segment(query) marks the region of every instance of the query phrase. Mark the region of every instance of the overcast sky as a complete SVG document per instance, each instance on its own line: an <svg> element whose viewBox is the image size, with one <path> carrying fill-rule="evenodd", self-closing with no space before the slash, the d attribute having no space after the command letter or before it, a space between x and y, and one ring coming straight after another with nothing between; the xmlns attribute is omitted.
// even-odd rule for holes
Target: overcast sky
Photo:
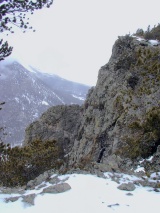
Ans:
<svg viewBox="0 0 160 213"><path fill-rule="evenodd" d="M35 33L30 32L24 33L18 33L13 34L8 37L10 44L14 46L12 57L14 56L24 63L29 64L40 69L42 71L56 74L67 79L89 85L95 85L97 80L98 71L100 67L107 63L111 55L112 46L119 35L123 35L134 32L139 28L143 28L145 31L149 24L152 26L157 25L160 21L159 15L160 1L156 0L149 1L139 0L130 1L128 0L54 0L53 6L49 9L44 9L34 14L31 19L32 26L36 29Z"/></svg>

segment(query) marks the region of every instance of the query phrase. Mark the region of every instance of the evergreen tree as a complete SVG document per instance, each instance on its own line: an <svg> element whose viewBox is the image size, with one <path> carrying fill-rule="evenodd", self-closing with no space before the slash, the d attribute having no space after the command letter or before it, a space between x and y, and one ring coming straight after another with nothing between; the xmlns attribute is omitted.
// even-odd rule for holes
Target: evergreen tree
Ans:
<svg viewBox="0 0 160 213"><path fill-rule="evenodd" d="M3 138L5 134L4 130L5 128L4 127L0 127L0 142L2 142L2 138ZM4 103L6 102L0 102L0 110L2 110L2 105L6 104Z"/></svg>
<svg viewBox="0 0 160 213"><path fill-rule="evenodd" d="M152 29L149 24L149 26L148 26L146 31L144 33L143 29L137 29L136 33L133 35L140 36L141 36L148 40L152 39L156 39L160 41L160 24L159 22L157 26L155 25Z"/></svg>
<svg viewBox="0 0 160 213"><path fill-rule="evenodd" d="M64 161L63 156L61 156L61 152L60 148L55 140L51 141L47 141L43 142L39 140L35 140L35 141L30 144L30 145L23 147L13 147L12 149L8 143L7 145L2 142L0 144L0 185L12 187L10 186L17 186L26 184L28 181L33 179L44 172L51 169L59 169L62 165Z"/></svg>
<svg viewBox="0 0 160 213"><path fill-rule="evenodd" d="M29 24L29 19L26 14L29 13L33 14L35 10L37 10L41 9L45 7L49 8L53 2L53 0L0 0L0 32L8 31L12 33L14 33L13 26L19 27L25 30L28 29L32 29L31 25L30 27ZM13 48L9 46L7 41L5 42L2 41L4 40L0 40L0 61L5 59L5 57L9 56L12 52Z"/></svg>
<svg viewBox="0 0 160 213"><path fill-rule="evenodd" d="M144 32L143 29L137 29L137 30L135 34L135 35L140 36L144 36Z"/></svg>
<svg viewBox="0 0 160 213"><path fill-rule="evenodd" d="M158 26L154 26L154 27L151 31L153 40L154 39L156 39L160 41L160 24L156 25Z"/></svg>

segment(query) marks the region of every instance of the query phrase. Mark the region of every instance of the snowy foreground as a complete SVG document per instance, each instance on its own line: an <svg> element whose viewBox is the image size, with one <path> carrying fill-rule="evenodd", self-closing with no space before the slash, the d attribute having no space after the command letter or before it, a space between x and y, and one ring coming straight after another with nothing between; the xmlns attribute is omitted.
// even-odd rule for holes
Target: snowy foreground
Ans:
<svg viewBox="0 0 160 213"><path fill-rule="evenodd" d="M104 173L106 178L102 178L92 175L79 174L63 175L57 177L62 181L68 183L71 187L71 189L65 192L57 194L40 194L43 188L36 190L28 190L24 193L26 194L34 193L38 194L34 200L35 205L30 205L24 202L22 202L22 198L20 198L15 202L5 202L6 198L18 195L16 194L9 195L7 194L0 194L0 213L12 213L14 212L19 213L23 212L30 213L41 213L39 212L56 213L106 213L115 212L119 213L142 212L148 212L152 211L156 212L160 212L160 192L155 192L153 188L136 185L136 190L128 192L130 191L119 190L117 187L122 183L132 182L138 179L137 177L123 174L119 174L119 183L112 180L112 173Z"/></svg>

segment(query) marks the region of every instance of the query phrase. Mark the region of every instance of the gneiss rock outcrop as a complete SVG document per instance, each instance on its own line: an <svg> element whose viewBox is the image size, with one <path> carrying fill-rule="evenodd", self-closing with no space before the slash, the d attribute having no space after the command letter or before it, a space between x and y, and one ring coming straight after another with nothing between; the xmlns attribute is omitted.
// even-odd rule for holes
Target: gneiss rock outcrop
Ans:
<svg viewBox="0 0 160 213"><path fill-rule="evenodd" d="M89 169L103 165L103 171L107 170L120 171L133 167L133 163L142 158L147 158L155 153L160 142L160 110L159 106L160 94L160 79L159 75L160 69L160 46L154 46L147 41L145 47L142 41L137 40L137 38L128 36L119 37L113 46L112 55L108 63L100 69L98 78L97 85L90 90L87 98L83 106L79 107L73 106L54 107L49 109L39 120L29 126L26 131L26 135L25 144L29 144L30 141L39 137L42 141L52 138L58 139L64 148L64 154L67 155L64 167L71 168L73 167L83 169Z"/></svg>

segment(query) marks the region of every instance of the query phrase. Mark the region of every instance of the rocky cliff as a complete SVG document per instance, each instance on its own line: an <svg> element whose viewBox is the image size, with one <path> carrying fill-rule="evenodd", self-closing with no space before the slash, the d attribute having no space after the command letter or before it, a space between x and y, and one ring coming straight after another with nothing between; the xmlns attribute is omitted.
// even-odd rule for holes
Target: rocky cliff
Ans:
<svg viewBox="0 0 160 213"><path fill-rule="evenodd" d="M159 75L160 69L160 46L155 46L150 42L141 40L127 35L123 37L119 37L113 46L112 55L108 63L100 69L97 84L94 88L90 89L88 96L83 106L79 107L75 106L61 106L51 108L36 122L30 125L26 131L26 135L25 144L29 144L30 141L38 137L43 140L54 138L59 140L64 147L66 157L67 166L71 167L82 168L101 167L105 170L121 170L131 168L135 162L142 158L146 159L154 154L156 155L157 148L160 144L160 110L159 106L160 102L160 79Z"/></svg>
<svg viewBox="0 0 160 213"><path fill-rule="evenodd" d="M74 144L74 140L77 138L78 130L80 125L82 110L80 106L78 105L69 105L71 106L63 105L60 105L49 108L46 112L42 114L41 118L37 121L33 122L26 130L26 134L25 141L24 145L28 145L27 144L32 142L36 139L38 140L45 141L49 140L50 141L54 140L58 141L60 148L64 154L65 155L67 155L71 150Z"/></svg>

